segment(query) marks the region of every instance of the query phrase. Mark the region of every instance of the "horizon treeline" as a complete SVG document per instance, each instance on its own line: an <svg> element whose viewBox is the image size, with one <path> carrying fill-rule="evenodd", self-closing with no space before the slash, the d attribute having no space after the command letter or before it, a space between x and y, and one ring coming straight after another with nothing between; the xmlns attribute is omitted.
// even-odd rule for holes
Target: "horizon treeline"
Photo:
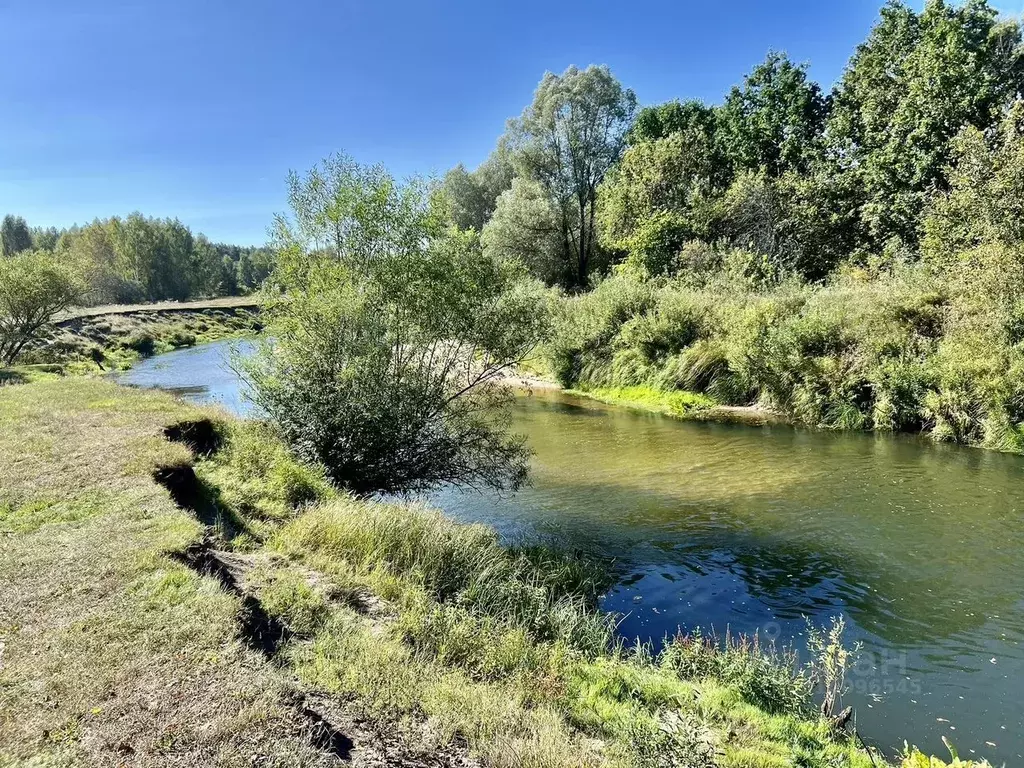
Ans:
<svg viewBox="0 0 1024 768"><path fill-rule="evenodd" d="M1020 139L1021 110L1012 108L1024 93L1024 60L1020 22L1001 18L985 0L968 0L960 5L930 0L920 13L901 2L887 2L868 38L857 47L831 93L809 78L807 67L774 50L717 104L685 99L637 109L635 94L620 85L607 67L571 68L561 75L547 74L522 117L511 120L492 155L473 172L459 164L443 180L458 225L480 231L485 248L526 261L538 277L573 290L588 288L591 277L622 261L650 276L726 267L768 284L790 277L820 282L844 262L864 264L942 255L977 239L983 200L969 206L956 182L1003 143Z"/></svg>
<svg viewBox="0 0 1024 768"><path fill-rule="evenodd" d="M29 226L23 217L7 214L0 224L0 257L9 257L28 251L41 251L51 254L54 262L68 268L79 277L82 288L80 302L88 304L129 303L168 300L180 300L246 294L258 288L273 268L274 255L270 248L211 242L204 234L195 234L177 219L148 217L136 212L124 217L115 216L63 229Z"/></svg>

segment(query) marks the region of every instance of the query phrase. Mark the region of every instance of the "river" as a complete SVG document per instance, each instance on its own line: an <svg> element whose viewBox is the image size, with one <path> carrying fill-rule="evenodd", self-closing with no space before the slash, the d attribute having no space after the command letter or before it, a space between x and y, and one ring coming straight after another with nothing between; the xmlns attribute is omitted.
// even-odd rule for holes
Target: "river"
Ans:
<svg viewBox="0 0 1024 768"><path fill-rule="evenodd" d="M859 732L891 753L906 738L937 754L946 754L940 737L947 736L965 756L984 755L995 764L1020 765L1024 743L1024 458L936 444L915 438L689 422L607 406L553 392L539 392L516 398L514 428L527 436L534 451L532 485L511 498L444 490L432 499L456 519L488 523L512 540L543 538L616 559L622 578L603 600L603 608L625 614L619 631L626 637L657 641L680 628L713 627L717 632L752 633L801 650L806 617L820 625L841 612L848 621L847 641L864 644L844 701L855 706ZM226 365L227 341L153 357L118 377L123 383L169 389L198 402L216 402L239 414L248 410L237 379Z"/></svg>

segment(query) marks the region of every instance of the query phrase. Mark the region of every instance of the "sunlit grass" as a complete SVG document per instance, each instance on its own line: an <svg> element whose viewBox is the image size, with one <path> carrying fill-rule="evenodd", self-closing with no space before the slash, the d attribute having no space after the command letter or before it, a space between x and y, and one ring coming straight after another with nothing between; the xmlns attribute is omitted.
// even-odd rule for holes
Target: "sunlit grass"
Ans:
<svg viewBox="0 0 1024 768"><path fill-rule="evenodd" d="M629 387L608 387L580 388L568 390L568 394L586 397L610 404L636 408L678 417L688 417L715 407L718 403L710 397L699 393L684 391L665 391L646 386L631 386Z"/></svg>

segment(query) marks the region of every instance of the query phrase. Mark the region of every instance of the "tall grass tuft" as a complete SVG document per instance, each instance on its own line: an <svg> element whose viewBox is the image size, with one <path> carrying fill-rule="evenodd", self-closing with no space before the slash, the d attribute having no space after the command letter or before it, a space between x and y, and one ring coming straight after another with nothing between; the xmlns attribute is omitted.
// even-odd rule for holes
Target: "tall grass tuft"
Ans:
<svg viewBox="0 0 1024 768"><path fill-rule="evenodd" d="M808 711L811 705L814 682L810 676L798 667L794 655L762 643L758 636L734 636L727 633L723 639L696 630L692 633L677 635L666 643L656 661L661 668L671 670L687 681L715 680L719 683L734 686L747 701L770 713L785 714L799 714Z"/></svg>
<svg viewBox="0 0 1024 768"><path fill-rule="evenodd" d="M481 616L499 619L503 625L521 628L537 640L560 640L578 650L597 654L609 646L613 633L613 619L596 611L596 598L609 580L607 568L584 558L537 548L518 549L503 547L494 531L483 526L458 524L429 508L341 499L309 511L281 532L283 547L307 553L319 553L356 564L359 568L415 580L434 601L461 606ZM430 622L444 622L445 616L430 616Z"/></svg>

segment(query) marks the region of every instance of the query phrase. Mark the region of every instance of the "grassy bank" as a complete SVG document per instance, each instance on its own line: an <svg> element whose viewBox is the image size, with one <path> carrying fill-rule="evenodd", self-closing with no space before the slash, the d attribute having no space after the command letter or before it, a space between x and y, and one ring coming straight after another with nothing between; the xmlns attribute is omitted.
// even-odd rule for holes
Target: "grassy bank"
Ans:
<svg viewBox="0 0 1024 768"><path fill-rule="evenodd" d="M236 300L191 308L165 306L109 308L108 312L89 311L62 319L35 342L23 353L15 370L6 374L9 378L17 374L37 379L40 374L77 374L129 368L140 359L162 353L226 338L246 336L259 331L262 327L257 309L251 307L251 300L244 306Z"/></svg>
<svg viewBox="0 0 1024 768"><path fill-rule="evenodd" d="M695 395L726 406L759 406L795 422L824 428L923 433L938 440L1019 453L1024 451L1024 394L1019 373L1024 365L1016 262L996 250L974 253L974 260L938 268L933 265L893 266L882 271L850 270L825 285L788 284L758 290L742 279L712 277L702 282L686 276L649 280L624 274L607 279L589 294L564 298L547 355L549 367L564 386L615 402L631 401L665 411L700 412Z"/></svg>
<svg viewBox="0 0 1024 768"><path fill-rule="evenodd" d="M567 390L567 394L593 399L605 403L639 409L684 418L708 413L718 405L713 399L702 394L684 391L666 391L647 386L631 386L629 387L599 387Z"/></svg>
<svg viewBox="0 0 1024 768"><path fill-rule="evenodd" d="M0 596L4 608L0 625L4 664L0 668L0 765L79 766L126 765L240 765L257 759L270 766L329 765L303 734L304 722L290 703L295 689L269 662L237 639L238 600L173 557L203 535L203 525L176 505L151 476L157 466L187 466L193 458L183 446L164 441L160 431L166 423L205 415L162 395L124 390L91 378L4 387L0 393Z"/></svg>
<svg viewBox="0 0 1024 768"><path fill-rule="evenodd" d="M508 549L485 527L459 525L424 507L361 502L335 492L318 469L297 464L259 425L239 425L213 413L215 430L177 430L194 448L166 440L163 427L212 416L161 394L126 390L94 379L63 379L0 390L0 520L6 552L0 564L0 599L9 610L3 623L4 665L0 673L0 762L66 765L138 764L327 765L339 762L339 743L357 764L379 758L383 743L398 765L425 751L443 764L566 765L869 766L869 757L814 713L809 679L751 644L733 644L725 651L698 638L677 638L659 654L615 645L612 619L594 610L595 598L606 585L607 567L576 556L534 548Z"/></svg>

